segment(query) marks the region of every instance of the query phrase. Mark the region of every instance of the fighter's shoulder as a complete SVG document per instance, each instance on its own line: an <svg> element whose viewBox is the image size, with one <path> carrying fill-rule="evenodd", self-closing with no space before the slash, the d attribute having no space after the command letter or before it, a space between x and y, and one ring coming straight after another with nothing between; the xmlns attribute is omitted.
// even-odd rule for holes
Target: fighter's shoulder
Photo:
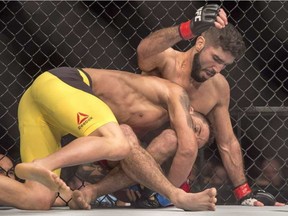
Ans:
<svg viewBox="0 0 288 216"><path fill-rule="evenodd" d="M208 91L211 96L212 94L214 98L220 101L225 100L223 101L229 100L230 96L230 88L228 82L224 76L220 74L218 74L213 77L202 83L199 89L199 92L206 94Z"/></svg>
<svg viewBox="0 0 288 216"><path fill-rule="evenodd" d="M168 61L172 59L174 62L182 53L182 52L175 49L171 47L168 48L162 52L160 54L159 52L159 57L163 59L164 61Z"/></svg>
<svg viewBox="0 0 288 216"><path fill-rule="evenodd" d="M222 91L226 90L230 91L230 87L228 82L224 75L220 74L215 75L213 78L210 79L211 83L211 85L213 85L217 90L221 90Z"/></svg>
<svg viewBox="0 0 288 216"><path fill-rule="evenodd" d="M171 47L167 48L166 50L162 51L167 54L174 55L180 52L181 51L178 51L175 49Z"/></svg>

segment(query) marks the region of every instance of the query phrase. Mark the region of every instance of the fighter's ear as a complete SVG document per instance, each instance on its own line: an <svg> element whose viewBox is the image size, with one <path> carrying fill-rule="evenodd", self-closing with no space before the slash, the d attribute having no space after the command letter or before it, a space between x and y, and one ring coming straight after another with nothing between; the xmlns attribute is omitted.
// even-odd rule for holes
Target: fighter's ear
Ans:
<svg viewBox="0 0 288 216"><path fill-rule="evenodd" d="M195 45L197 53L198 52L200 52L203 48L205 44L205 38L203 36L199 36L196 41Z"/></svg>
<svg viewBox="0 0 288 216"><path fill-rule="evenodd" d="M189 109L190 114L193 114L194 113L194 109L191 105L190 107L190 111Z"/></svg>

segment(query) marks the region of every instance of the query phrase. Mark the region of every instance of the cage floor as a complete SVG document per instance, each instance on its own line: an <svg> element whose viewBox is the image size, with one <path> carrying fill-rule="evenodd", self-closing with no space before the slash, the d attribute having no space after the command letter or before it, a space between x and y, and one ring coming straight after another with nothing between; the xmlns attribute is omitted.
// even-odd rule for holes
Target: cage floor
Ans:
<svg viewBox="0 0 288 216"><path fill-rule="evenodd" d="M70 210L67 208L54 208L48 211L35 211L21 210L13 208L4 207L0 208L1 212L0 215L3 216L23 215L27 216L31 215L35 216L40 215L55 215L84 216L82 215L88 216L92 215L103 216L125 216L129 215L138 216L175 216L187 216L185 215L199 216L203 215L208 216L245 216L249 215L258 216L280 216L288 214L288 206L280 207L259 207L237 206L230 205L228 206L217 206L214 212L209 211L193 212L185 211L172 207L160 209L121 209L117 208L111 209L103 209L81 210Z"/></svg>

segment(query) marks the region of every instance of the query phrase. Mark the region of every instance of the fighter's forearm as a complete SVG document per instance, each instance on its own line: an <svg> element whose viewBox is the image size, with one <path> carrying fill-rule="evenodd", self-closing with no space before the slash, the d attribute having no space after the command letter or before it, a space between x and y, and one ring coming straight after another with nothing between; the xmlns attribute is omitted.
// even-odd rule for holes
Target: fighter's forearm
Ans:
<svg viewBox="0 0 288 216"><path fill-rule="evenodd" d="M168 179L174 186L179 187L187 180L187 178L189 175L195 161L196 160L197 152L194 152L196 153L192 156L187 157L183 156L177 156L177 153L175 156L172 162L168 175Z"/></svg>
<svg viewBox="0 0 288 216"><path fill-rule="evenodd" d="M171 47L177 43L182 40L182 39L179 33L179 27L177 26L172 26L174 27L170 27L162 29L161 29L152 33L141 41L137 49L138 58L140 59L144 59L155 55L162 52L170 47Z"/></svg>
<svg viewBox="0 0 288 216"><path fill-rule="evenodd" d="M220 152L225 169L226 169L231 181L235 187L240 185L247 181L244 172L243 155L242 157L241 147L239 143L236 138L235 138L234 142L230 144L228 148L222 148L221 147Z"/></svg>

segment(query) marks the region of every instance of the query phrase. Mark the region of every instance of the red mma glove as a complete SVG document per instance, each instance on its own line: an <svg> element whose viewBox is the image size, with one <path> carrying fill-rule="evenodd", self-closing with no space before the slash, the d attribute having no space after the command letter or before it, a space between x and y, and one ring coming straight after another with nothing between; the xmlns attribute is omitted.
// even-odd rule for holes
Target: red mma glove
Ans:
<svg viewBox="0 0 288 216"><path fill-rule="evenodd" d="M214 22L216 21L216 18L220 9L220 6L216 4L208 4L198 9L194 17L190 20L186 22L181 23L179 26L179 33L181 37L185 40L187 40L199 35L203 32L207 30L209 27L214 26Z"/></svg>

